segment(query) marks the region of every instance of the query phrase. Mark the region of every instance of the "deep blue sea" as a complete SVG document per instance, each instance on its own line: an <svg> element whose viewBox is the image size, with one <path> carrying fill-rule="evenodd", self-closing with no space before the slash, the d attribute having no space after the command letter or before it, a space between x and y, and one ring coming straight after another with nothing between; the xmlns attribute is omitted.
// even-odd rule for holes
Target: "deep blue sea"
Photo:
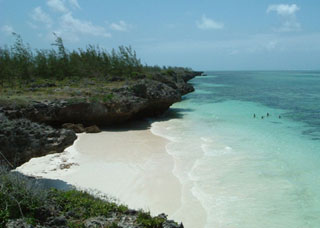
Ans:
<svg viewBox="0 0 320 228"><path fill-rule="evenodd" d="M191 220L197 219L197 211L203 210L205 214L205 228L320 228L320 72L302 71L279 71L255 72L251 71L225 72L206 72L208 76L198 77L191 81L196 91L184 97L183 101L173 105L168 113L168 120L153 123L151 131L172 141L167 146L167 151L174 158L175 166L173 172L183 185L182 204L181 209L174 216L178 217L194 208L195 213L185 220L185 224L192 224Z"/></svg>

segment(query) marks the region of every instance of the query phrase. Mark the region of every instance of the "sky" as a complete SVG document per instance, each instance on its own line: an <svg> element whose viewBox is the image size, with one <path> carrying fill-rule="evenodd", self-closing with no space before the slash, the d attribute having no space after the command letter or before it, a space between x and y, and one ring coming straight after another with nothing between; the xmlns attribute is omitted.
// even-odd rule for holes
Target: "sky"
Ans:
<svg viewBox="0 0 320 228"><path fill-rule="evenodd" d="M15 41L12 32L20 34L25 42L35 49L46 48L55 48L51 45L54 41L54 33L62 38L66 47L70 50L84 48L89 44L98 45L108 50L116 48L120 45L132 46L143 64L165 66L179 66L190 67L196 70L320 70L320 0L297 0L293 1L263 0L89 0L0 0L0 46L10 45Z"/></svg>

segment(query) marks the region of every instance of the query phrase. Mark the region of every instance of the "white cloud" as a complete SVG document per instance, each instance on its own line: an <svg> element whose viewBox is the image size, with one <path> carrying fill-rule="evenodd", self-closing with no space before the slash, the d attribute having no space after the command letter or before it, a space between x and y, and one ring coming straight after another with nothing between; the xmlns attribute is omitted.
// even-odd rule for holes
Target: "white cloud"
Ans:
<svg viewBox="0 0 320 228"><path fill-rule="evenodd" d="M71 5L72 6L75 8L81 9L80 8L80 6L77 0L69 0L69 2Z"/></svg>
<svg viewBox="0 0 320 228"><path fill-rule="evenodd" d="M68 10L65 5L64 2L65 1L59 0L48 0L47 3L48 6L54 10L59 12L64 13L68 12Z"/></svg>
<svg viewBox="0 0 320 228"><path fill-rule="evenodd" d="M295 14L300 8L295 4L290 5L286 4L279 4L275 5L269 5L269 7L267 9L267 13L269 13L273 11L275 11L278 15L285 16L295 15Z"/></svg>
<svg viewBox="0 0 320 228"><path fill-rule="evenodd" d="M291 19L291 20L284 21L282 25L279 29L275 29L278 31L282 32L299 31L301 28L301 24L296 21L295 19Z"/></svg>
<svg viewBox="0 0 320 228"><path fill-rule="evenodd" d="M129 29L129 25L125 22L121 20L121 21L118 22L120 23L112 23L110 26L111 29L118 31L127 31Z"/></svg>
<svg viewBox="0 0 320 228"><path fill-rule="evenodd" d="M276 5L270 5L267 9L267 13L276 12L282 19L282 23L280 27L274 30L282 32L299 31L301 27L300 23L296 21L296 13L301 9L295 4L289 5L283 4L280 4Z"/></svg>
<svg viewBox="0 0 320 228"><path fill-rule="evenodd" d="M54 39L53 33L57 34L57 35L62 37L66 40L73 42L78 41L82 38L85 38L90 36L103 37L111 37L111 34L107 30L107 26L102 26L94 24L90 21L86 20L83 20L73 16L72 9L76 8L80 9L80 6L77 0L47 0L47 6L56 12L52 12L52 17L56 17L56 20L53 20L47 13L43 11L41 7L34 8L30 14L32 21L30 22L27 21L27 25L34 29L38 29L39 32L43 23L46 27L46 30L39 36L50 40ZM122 30L127 29L128 25L124 22L120 21L117 28ZM70 11L66 6L67 2L71 8L70 7Z"/></svg>
<svg viewBox="0 0 320 228"><path fill-rule="evenodd" d="M2 25L1 31L7 35L12 35L13 32L15 32L12 26L8 25L4 25L3 27Z"/></svg>
<svg viewBox="0 0 320 228"><path fill-rule="evenodd" d="M208 18L204 15L203 15L200 22L198 20L197 23L197 27L200 29L205 30L216 29L220 29L224 28L224 24L219 22L217 22L209 18Z"/></svg>
<svg viewBox="0 0 320 228"><path fill-rule="evenodd" d="M92 24L90 21L83 21L73 17L71 13L65 13L61 18L60 24L60 28L57 30L57 34L63 34L67 35L71 39L77 41L80 34L85 35L89 35L105 37L111 37L110 33L108 33L104 27Z"/></svg>
<svg viewBox="0 0 320 228"><path fill-rule="evenodd" d="M43 11L41 7L37 7L34 9L33 10L31 14L31 18L35 21L40 22L46 25L47 28L51 28L52 24L52 20L50 16Z"/></svg>

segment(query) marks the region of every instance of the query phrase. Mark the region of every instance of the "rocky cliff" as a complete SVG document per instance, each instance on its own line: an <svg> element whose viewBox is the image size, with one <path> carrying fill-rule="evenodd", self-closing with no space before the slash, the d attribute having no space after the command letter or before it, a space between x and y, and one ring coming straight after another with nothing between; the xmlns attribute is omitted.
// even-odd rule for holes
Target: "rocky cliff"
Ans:
<svg viewBox="0 0 320 228"><path fill-rule="evenodd" d="M192 92L194 88L186 82L197 75L201 75L201 72L188 72L180 73L172 72L165 75L157 74L149 78L144 77L140 79L131 81L119 87L113 88L106 88L100 89L97 93L93 88L90 94L94 94L96 99L88 99L85 94L81 94L77 97L48 100L31 100L22 105L18 105L14 102L2 104L0 108L0 151L1 153L0 160L11 163L14 167L19 166L33 157L41 156L53 152L61 152L68 146L72 144L76 137L73 130L75 129L71 124L81 124L85 127L89 127L93 125L104 126L116 125L131 120L147 117L152 117L161 114L167 110L172 104L181 100L182 95ZM71 131L61 128L63 127L70 126Z"/></svg>
<svg viewBox="0 0 320 228"><path fill-rule="evenodd" d="M174 103L180 101L182 96L195 90L186 82L202 72L186 72L182 73L170 72L170 74L155 74L150 77L144 77L124 83L116 87L92 87L84 92L78 91L78 96L49 99L37 98L28 100L23 104L0 97L0 162L12 169L23 164L33 157L43 156L50 153L62 152L67 147L73 144L76 137L75 133L86 131L87 133L100 132L97 126L104 126L115 125L136 119L155 116L163 113ZM5 194L1 195L0 207L10 216L0 220L0 226L13 227L34 227L29 224L31 220L37 227L67 227L71 226L80 227L138 227L183 228L183 225L167 219L167 216L163 214L153 217L144 212L131 210L124 206L96 199L88 194L79 192L75 190L65 192L56 190L49 191L30 187L38 185L25 177L18 178L15 173L1 173L1 163L0 165L0 182ZM47 84L38 88L57 86L54 84ZM56 87L56 91L62 90Z"/></svg>
<svg viewBox="0 0 320 228"><path fill-rule="evenodd" d="M180 101L181 96L194 91L194 87L186 82L202 72L190 72L185 75L156 75L149 79L140 79L129 83L119 88L105 89L99 92L96 97L107 98L109 99L97 99L93 101L88 99L84 96L70 99L60 99L40 101L31 101L27 104L23 106L17 106L13 103L7 105L2 107L2 112L11 119L22 118L26 118L34 122L45 123L50 125L59 126L65 123L80 123L86 126L93 125L103 126L114 125L138 118L155 116L164 112L174 103Z"/></svg>

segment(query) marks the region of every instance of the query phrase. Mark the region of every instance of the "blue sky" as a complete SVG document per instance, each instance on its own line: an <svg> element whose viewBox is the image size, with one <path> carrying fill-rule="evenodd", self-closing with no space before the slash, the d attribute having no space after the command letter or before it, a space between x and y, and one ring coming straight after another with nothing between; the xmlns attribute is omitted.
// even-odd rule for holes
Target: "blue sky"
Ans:
<svg viewBox="0 0 320 228"><path fill-rule="evenodd" d="M151 64L185 66L200 70L320 70L320 0L314 0L279 1L261 0L132 0L0 0L0 45L12 44L13 40L11 33L15 32L21 35L25 41L35 48L50 48L53 41L53 32L62 37L68 50L83 47L89 44L97 44L109 50L120 45L131 45L137 52L143 63Z"/></svg>

